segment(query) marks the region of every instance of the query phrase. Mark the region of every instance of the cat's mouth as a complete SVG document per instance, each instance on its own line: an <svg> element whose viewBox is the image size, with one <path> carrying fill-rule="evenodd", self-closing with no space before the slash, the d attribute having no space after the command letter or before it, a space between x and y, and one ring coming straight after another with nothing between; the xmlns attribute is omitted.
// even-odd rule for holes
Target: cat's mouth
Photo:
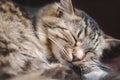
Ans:
<svg viewBox="0 0 120 80"><path fill-rule="evenodd" d="M73 58L72 63L75 64L80 65L84 62L88 61L92 61L95 60L93 59L98 60L98 55L97 57L96 53L93 52L89 50L83 53L85 54L81 57L83 58L79 58L77 57Z"/></svg>

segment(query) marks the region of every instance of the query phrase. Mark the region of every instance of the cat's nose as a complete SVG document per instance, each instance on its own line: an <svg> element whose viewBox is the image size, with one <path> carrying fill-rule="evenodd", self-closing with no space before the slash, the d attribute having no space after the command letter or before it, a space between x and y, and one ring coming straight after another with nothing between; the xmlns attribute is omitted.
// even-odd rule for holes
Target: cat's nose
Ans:
<svg viewBox="0 0 120 80"><path fill-rule="evenodd" d="M75 49L74 53L73 54L73 61L79 61L83 59L84 55L84 54L83 50L79 49Z"/></svg>

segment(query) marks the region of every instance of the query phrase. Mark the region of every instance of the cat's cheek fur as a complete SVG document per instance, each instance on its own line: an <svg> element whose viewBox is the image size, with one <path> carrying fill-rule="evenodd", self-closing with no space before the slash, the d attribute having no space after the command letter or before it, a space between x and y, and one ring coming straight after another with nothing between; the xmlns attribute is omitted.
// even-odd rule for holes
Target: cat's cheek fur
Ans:
<svg viewBox="0 0 120 80"><path fill-rule="evenodd" d="M85 80L99 80L107 75L108 73L102 70L98 71L93 71L89 73L85 74L84 75Z"/></svg>
<svg viewBox="0 0 120 80"><path fill-rule="evenodd" d="M54 55L58 60L59 62L63 63L67 61L69 61L69 62L73 60L73 58L72 53L67 53L69 54L62 52L61 48L60 48L55 44L53 42L52 47L52 51ZM70 52L71 52L71 51L70 50Z"/></svg>

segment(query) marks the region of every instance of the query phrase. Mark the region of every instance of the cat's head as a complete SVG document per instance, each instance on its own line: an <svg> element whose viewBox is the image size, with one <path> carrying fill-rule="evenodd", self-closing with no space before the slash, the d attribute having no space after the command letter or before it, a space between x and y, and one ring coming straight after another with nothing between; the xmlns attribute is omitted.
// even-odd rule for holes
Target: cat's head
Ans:
<svg viewBox="0 0 120 80"><path fill-rule="evenodd" d="M80 48L75 46L79 45L80 47L81 43L81 42L84 36L84 34L83 34L80 39L79 37L80 31L80 26L81 28L86 26L84 21L83 18L82 13L83 15L82 11L80 12L75 11L75 10L72 4L71 0L60 0L60 2L59 3L49 4L41 9L38 15L41 21L42 21L42 25L43 25L45 29L44 30L48 33L47 37L52 41L52 49L54 50L52 50L56 57L62 58L61 59L61 60L63 59L68 61L72 61L73 57L72 53L79 53L79 52L82 54L78 56L80 57L78 58L82 58L84 54L81 52L75 51L77 50L72 48Z"/></svg>

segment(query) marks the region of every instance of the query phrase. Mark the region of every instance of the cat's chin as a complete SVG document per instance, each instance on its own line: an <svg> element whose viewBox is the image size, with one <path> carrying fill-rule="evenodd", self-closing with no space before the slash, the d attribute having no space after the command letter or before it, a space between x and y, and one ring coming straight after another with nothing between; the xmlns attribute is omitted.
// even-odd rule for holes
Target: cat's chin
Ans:
<svg viewBox="0 0 120 80"><path fill-rule="evenodd" d="M93 71L86 74L83 75L85 76L82 76L86 79L84 80L99 80L106 76L108 73L102 70L98 70L100 71Z"/></svg>

